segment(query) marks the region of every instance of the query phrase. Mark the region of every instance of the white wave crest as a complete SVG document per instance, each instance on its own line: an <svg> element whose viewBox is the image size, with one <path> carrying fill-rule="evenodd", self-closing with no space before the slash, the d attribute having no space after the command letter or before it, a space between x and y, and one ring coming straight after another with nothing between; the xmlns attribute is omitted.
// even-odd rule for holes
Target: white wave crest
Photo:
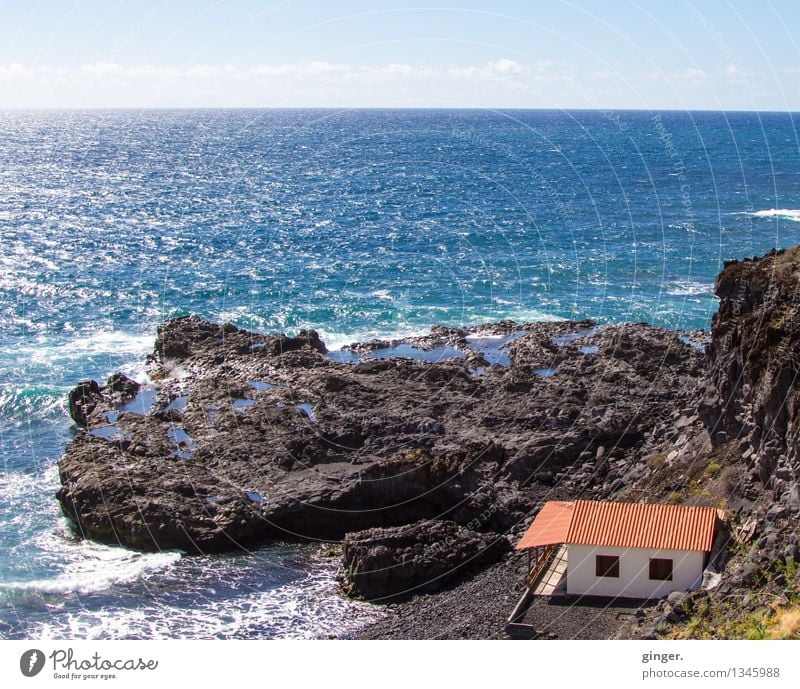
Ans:
<svg viewBox="0 0 800 689"><path fill-rule="evenodd" d="M19 582L6 582L2 584L7 589L30 591L46 594L94 593L109 589L116 585L130 583L139 579L148 572L168 568L182 557L179 552L139 553L119 547L111 547L87 541L83 541L73 547L78 551L60 574L50 578Z"/></svg>
<svg viewBox="0 0 800 689"><path fill-rule="evenodd" d="M666 289L666 294L673 296L681 296L712 295L713 291L713 286L709 283L701 281L683 280L674 283Z"/></svg>
<svg viewBox="0 0 800 689"><path fill-rule="evenodd" d="M775 217L790 220L796 222L800 222L800 209L769 209L752 212L748 214L753 217L762 218L770 218Z"/></svg>
<svg viewBox="0 0 800 689"><path fill-rule="evenodd" d="M67 414L66 401L69 388L39 388L35 387L27 388L11 385L0 384L0 429L18 427L29 424L33 419L41 419L50 418L58 414Z"/></svg>
<svg viewBox="0 0 800 689"><path fill-rule="evenodd" d="M60 346L59 350L62 355L68 357L79 357L89 355L95 355L108 353L117 355L124 354L145 354L152 350L155 337L151 334L133 334L120 331L102 331L85 337L79 337Z"/></svg>
<svg viewBox="0 0 800 689"><path fill-rule="evenodd" d="M145 335L128 333L120 331L101 331L90 335L78 336L65 342L55 340L41 339L31 340L29 345L15 348L14 352L27 358L35 364L50 363L58 361L73 361L89 356L114 355L142 356L152 350L154 343L154 337L151 333Z"/></svg>
<svg viewBox="0 0 800 689"><path fill-rule="evenodd" d="M135 608L113 605L96 610L86 608L53 615L47 623L34 625L28 632L32 637L48 639L118 639L122 638L165 639L214 639L239 638L313 639L352 633L367 624L385 616L384 609L344 598L335 592L334 567L323 567L309 573L300 580L268 591L243 591L240 596L197 595L190 606L157 599Z"/></svg>

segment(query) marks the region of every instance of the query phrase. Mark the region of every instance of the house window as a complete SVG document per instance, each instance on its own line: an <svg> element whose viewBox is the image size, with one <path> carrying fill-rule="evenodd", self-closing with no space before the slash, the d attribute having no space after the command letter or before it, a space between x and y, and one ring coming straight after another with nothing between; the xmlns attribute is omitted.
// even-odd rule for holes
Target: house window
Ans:
<svg viewBox="0 0 800 689"><path fill-rule="evenodd" d="M660 580L671 581L673 578L673 559L664 559L652 558L649 562L649 576L650 580Z"/></svg>
<svg viewBox="0 0 800 689"><path fill-rule="evenodd" d="M601 577L619 577L619 556L597 555L596 558L596 576Z"/></svg>

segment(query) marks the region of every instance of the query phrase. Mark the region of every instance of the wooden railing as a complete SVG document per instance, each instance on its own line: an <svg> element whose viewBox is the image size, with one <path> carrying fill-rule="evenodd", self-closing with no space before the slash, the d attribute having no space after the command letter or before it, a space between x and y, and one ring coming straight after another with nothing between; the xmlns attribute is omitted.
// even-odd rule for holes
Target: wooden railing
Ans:
<svg viewBox="0 0 800 689"><path fill-rule="evenodd" d="M526 579L526 584L528 588L532 587L541 573L549 564L559 545L549 545L544 548L530 568L529 572Z"/></svg>

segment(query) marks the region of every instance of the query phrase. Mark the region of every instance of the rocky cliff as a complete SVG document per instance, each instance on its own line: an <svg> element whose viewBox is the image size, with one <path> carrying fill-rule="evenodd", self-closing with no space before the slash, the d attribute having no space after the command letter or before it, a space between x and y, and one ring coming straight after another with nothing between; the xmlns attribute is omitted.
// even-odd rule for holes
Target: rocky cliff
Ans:
<svg viewBox="0 0 800 689"><path fill-rule="evenodd" d="M798 430L800 426L797 376L800 371L800 250L796 247L779 253L774 251L762 258L728 263L716 281L715 290L721 305L712 322L712 341L708 349L709 391L701 409L713 442L717 445L739 439L754 481L772 492L775 502L781 501L795 508L800 507L798 488Z"/></svg>
<svg viewBox="0 0 800 689"><path fill-rule="evenodd" d="M586 626L578 609L575 626L553 631L543 613L543 635L571 636L588 627L603 636L711 635L727 604L736 596L739 620L764 613L765 600L777 600L781 612L794 606L798 534L797 453L798 249L726 265L715 286L721 303L710 333L678 333L637 324L598 327L592 322L526 323L503 322L463 329L435 328L427 337L360 343L331 354L313 330L294 336L258 334L188 316L162 323L148 364L151 382L141 388L118 374L104 385L84 380L71 395L70 408L79 429L60 462L62 508L84 536L146 550L173 548L202 552L240 548L277 539L344 539L343 589L371 601L439 589L436 615L452 603L452 619L465 619L453 636L485 636L488 629L468 620L483 619L494 629L522 584L519 558L507 551L544 500L582 497L712 504L727 512L729 529L719 541L705 590L640 610L631 626L617 619ZM390 636L425 635L411 622L374 632ZM465 597L452 592L479 580L487 570L493 578ZM411 620L424 618L427 608L415 599L405 605ZM500 599L477 594L500 582L510 591Z"/></svg>
<svg viewBox="0 0 800 689"><path fill-rule="evenodd" d="M706 486L694 483L696 491L727 509L729 537L722 545L717 575L709 577L705 590L686 595L675 595L661 603L648 623L640 627L649 636L736 638L800 638L800 496L798 492L798 453L800 337L800 248L795 247L782 251L773 251L762 257L726 263L714 286L721 305L712 320L711 341L707 349L707 381L698 409L714 449L684 458L688 473L702 466Z"/></svg>

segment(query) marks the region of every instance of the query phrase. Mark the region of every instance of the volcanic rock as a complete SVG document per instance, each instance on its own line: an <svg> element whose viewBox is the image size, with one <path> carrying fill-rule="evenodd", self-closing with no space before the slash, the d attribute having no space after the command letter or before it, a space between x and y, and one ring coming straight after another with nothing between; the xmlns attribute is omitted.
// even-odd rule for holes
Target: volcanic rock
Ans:
<svg viewBox="0 0 800 689"><path fill-rule="evenodd" d="M379 528L349 534L344 538L342 584L345 591L350 595L373 601L384 601L389 598L409 596L417 593L435 591L477 566L496 562L511 549L507 538L493 534L476 533L451 521L427 520L400 527L383 529Z"/></svg>

